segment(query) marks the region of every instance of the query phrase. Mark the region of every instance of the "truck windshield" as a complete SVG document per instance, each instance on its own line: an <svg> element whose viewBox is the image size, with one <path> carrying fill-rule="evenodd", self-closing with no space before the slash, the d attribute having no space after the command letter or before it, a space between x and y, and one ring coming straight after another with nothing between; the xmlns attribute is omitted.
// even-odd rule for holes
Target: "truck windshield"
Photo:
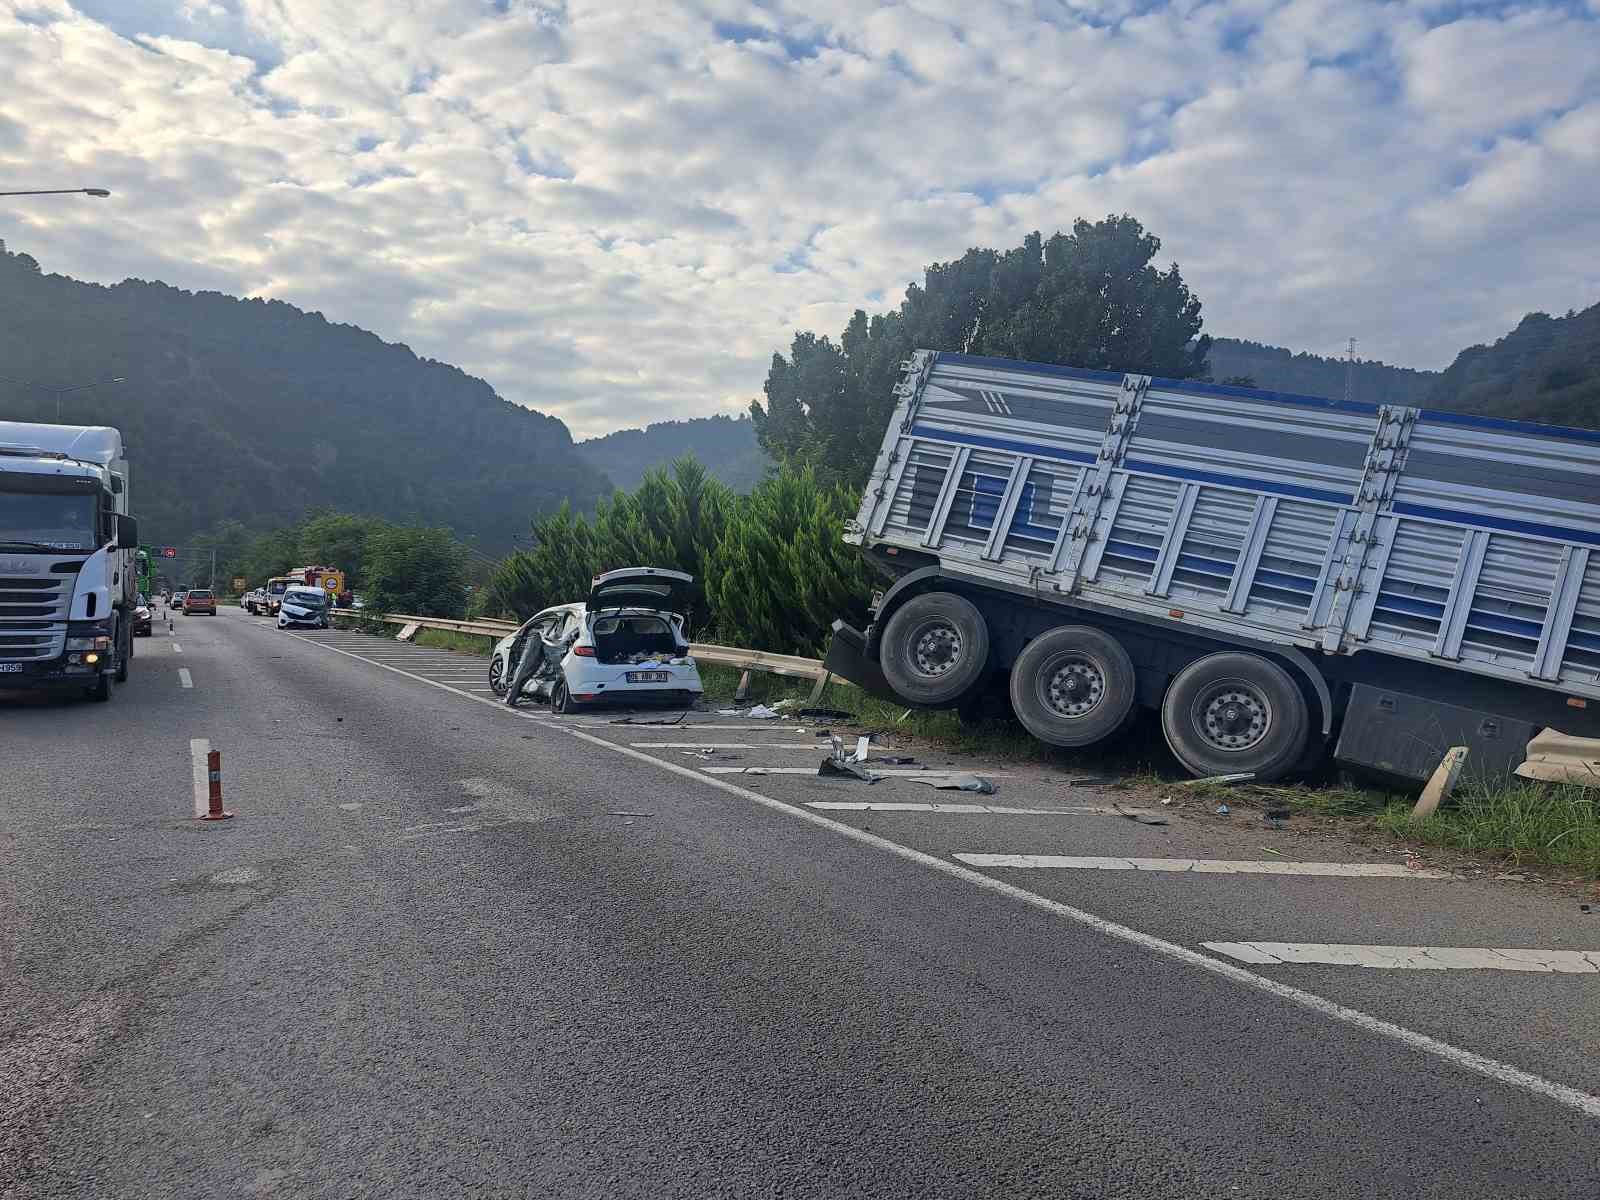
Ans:
<svg viewBox="0 0 1600 1200"><path fill-rule="evenodd" d="M36 544L46 550L61 551L88 551L98 547L96 526L97 500L94 495L27 493L0 488L0 543Z"/></svg>
<svg viewBox="0 0 1600 1200"><path fill-rule="evenodd" d="M283 594L287 588L287 584L283 583L275 583L269 585L267 589L268 594L275 596L279 596Z"/></svg>

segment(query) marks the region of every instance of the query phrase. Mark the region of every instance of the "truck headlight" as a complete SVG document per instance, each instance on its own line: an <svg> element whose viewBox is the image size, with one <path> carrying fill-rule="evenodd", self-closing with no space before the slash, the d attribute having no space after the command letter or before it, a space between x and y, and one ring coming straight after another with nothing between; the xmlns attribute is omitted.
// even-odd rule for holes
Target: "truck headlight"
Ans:
<svg viewBox="0 0 1600 1200"><path fill-rule="evenodd" d="M97 636L95 637L69 637L66 642L66 650L89 651L105 651L111 648L111 639L107 636Z"/></svg>

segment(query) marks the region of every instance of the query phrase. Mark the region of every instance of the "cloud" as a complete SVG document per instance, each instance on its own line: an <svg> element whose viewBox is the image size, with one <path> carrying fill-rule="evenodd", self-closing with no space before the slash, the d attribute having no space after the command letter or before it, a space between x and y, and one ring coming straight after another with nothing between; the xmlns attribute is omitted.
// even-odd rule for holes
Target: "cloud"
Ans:
<svg viewBox="0 0 1600 1200"><path fill-rule="evenodd" d="M0 58L9 86L0 132L0 175L30 186L110 186L115 198L6 209L2 235L51 269L106 282L130 275L285 299L484 375L505 397L561 415L580 437L662 418L739 410L759 393L768 358L801 326L836 335L852 308L889 306L928 262L1116 211L1140 216L1206 303L1207 329L1330 353L1353 333L1365 353L1412 366L1443 366L1462 345L1499 336L1529 309L1561 310L1600 299L1600 271L1576 249L1600 244L1593 190L1600 139L1600 29L1595 3L1379 3L1372 0L979 0L494 0L417 0L404 6L303 0L0 0Z"/></svg>

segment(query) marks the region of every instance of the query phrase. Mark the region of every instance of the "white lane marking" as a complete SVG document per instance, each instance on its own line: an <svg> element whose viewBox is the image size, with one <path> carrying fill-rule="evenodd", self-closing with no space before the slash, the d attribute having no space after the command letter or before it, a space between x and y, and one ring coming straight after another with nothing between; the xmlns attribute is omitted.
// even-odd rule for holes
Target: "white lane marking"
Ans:
<svg viewBox="0 0 1600 1200"><path fill-rule="evenodd" d="M637 742L629 743L632 747L642 749L713 749L722 750L747 749L814 750L825 754L829 752L829 744L820 740L807 742L752 742L748 743L700 741L654 742Z"/></svg>
<svg viewBox="0 0 1600 1200"><path fill-rule="evenodd" d="M1206 948L1244 962L1263 965L1296 964L1316 964L1388 969L1439 970L1481 969L1555 973L1600 973L1600 951L1548 950L1505 948L1402 946L1267 942L1209 942L1201 944Z"/></svg>
<svg viewBox="0 0 1600 1200"><path fill-rule="evenodd" d="M182 653L182 646L174 641L171 645L171 648L174 653Z"/></svg>
<svg viewBox="0 0 1600 1200"><path fill-rule="evenodd" d="M1286 861L1218 860L1171 858L1089 857L1039 854L989 853L958 853L953 856L969 866L991 868L1025 868L1123 870L1176 873L1255 874L1298 876L1365 877L1452 879L1452 874L1440 870L1408 868L1402 864Z"/></svg>
<svg viewBox="0 0 1600 1200"><path fill-rule="evenodd" d="M1600 1098L1305 991L1077 908L1050 899L994 877L911 848L721 779L709 778L701 771L657 758L567 725L565 730L574 737L688 779L694 779L755 804L832 831L841 836L1026 905L1075 922L1108 936L1137 946L1433 1056L1459 1068L1545 1098L1594 1118L1600 1118ZM395 668L372 664L521 718L534 719L531 714L507 708L501 702L473 696ZM361 656L328 645L332 651L361 661Z"/></svg>
<svg viewBox="0 0 1600 1200"><path fill-rule="evenodd" d="M206 814L209 803L209 782L208 757L210 749L209 739L197 739L190 740L193 777L193 794L194 816L199 817Z"/></svg>
<svg viewBox="0 0 1600 1200"><path fill-rule="evenodd" d="M475 824L443 829L437 829L401 835L396 839L401 841L414 840L421 838L479 831L483 827Z"/></svg>
<svg viewBox="0 0 1600 1200"><path fill-rule="evenodd" d="M181 688L188 689L193 687L193 682L190 672L186 669L178 669L178 675Z"/></svg>
<svg viewBox="0 0 1600 1200"><path fill-rule="evenodd" d="M1600 1097L1590 1094L1303 990L1251 972L1231 963L1048 898L1002 880L740 786L568 727L569 735L688 779L695 779L757 805L832 831L840 836L1012 900L1083 925L1109 937L1120 940L1387 1039L1498 1082L1548 1099L1591 1117L1600 1119Z"/></svg>
<svg viewBox="0 0 1600 1200"><path fill-rule="evenodd" d="M355 812L360 810L363 806L361 802L347 802L337 805L342 810L348 812Z"/></svg>
<svg viewBox="0 0 1600 1200"><path fill-rule="evenodd" d="M782 726L755 724L721 724L687 722L669 727L685 731L692 729L698 729L718 731L736 731L765 734L785 733L804 734L810 730L810 726ZM613 722L600 722L594 727L604 727L614 724ZM818 745L824 744L818 739Z"/></svg>
<svg viewBox="0 0 1600 1200"><path fill-rule="evenodd" d="M1154 810L1129 808L1121 810L1106 806L1080 806L1049 808L1033 808L961 803L867 802L807 802L805 807L822 810L843 811L917 812L949 814L1047 815L1094 815L1121 816L1125 813L1139 815L1151 814Z"/></svg>
<svg viewBox="0 0 1600 1200"><path fill-rule="evenodd" d="M703 773L715 775L817 775L817 767L714 766L700 767ZM878 768L870 759L867 765L875 777L890 778L943 775L949 772L943 770L927 768ZM1011 778L1009 773L988 771L977 767L974 771L989 780Z"/></svg>

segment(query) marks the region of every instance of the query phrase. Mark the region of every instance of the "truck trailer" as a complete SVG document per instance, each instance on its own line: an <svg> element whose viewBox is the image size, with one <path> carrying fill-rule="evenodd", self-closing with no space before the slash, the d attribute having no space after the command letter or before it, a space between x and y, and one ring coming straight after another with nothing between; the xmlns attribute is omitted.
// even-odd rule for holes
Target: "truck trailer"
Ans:
<svg viewBox="0 0 1600 1200"><path fill-rule="evenodd" d="M114 428L0 422L0 689L76 688L101 701L110 699L113 681L126 681L133 652L132 629L138 583L136 522L128 513L128 473L121 434Z"/></svg>
<svg viewBox="0 0 1600 1200"><path fill-rule="evenodd" d="M826 664L836 674L909 705L979 712L998 698L1042 742L1076 749L1113 737L1143 708L1157 712L1168 745L1191 774L1281 778L1326 760L1404 780L1426 779L1449 746L1468 745L1470 769L1495 773L1515 768L1538 729L1600 737L1600 433L1470 415L921 350L905 364L896 403L857 516L844 534L888 580L865 631L837 621Z"/></svg>

